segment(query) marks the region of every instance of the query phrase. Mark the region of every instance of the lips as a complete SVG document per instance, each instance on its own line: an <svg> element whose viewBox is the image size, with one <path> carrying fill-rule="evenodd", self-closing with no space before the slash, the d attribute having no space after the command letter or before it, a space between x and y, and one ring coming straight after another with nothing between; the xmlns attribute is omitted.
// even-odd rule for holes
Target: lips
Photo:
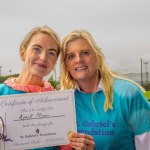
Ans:
<svg viewBox="0 0 150 150"><path fill-rule="evenodd" d="M47 68L47 65L43 64L38 64L36 65L40 68Z"/></svg>
<svg viewBox="0 0 150 150"><path fill-rule="evenodd" d="M80 71L84 70L88 68L87 66L84 66L80 67L76 67L75 69L76 71Z"/></svg>

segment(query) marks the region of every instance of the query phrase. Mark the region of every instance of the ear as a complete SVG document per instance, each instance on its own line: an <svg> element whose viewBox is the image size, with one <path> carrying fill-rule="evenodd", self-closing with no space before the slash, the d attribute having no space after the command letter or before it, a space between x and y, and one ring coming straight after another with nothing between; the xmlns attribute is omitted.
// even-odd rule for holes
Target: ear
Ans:
<svg viewBox="0 0 150 150"><path fill-rule="evenodd" d="M25 59L25 50L26 49L22 48L20 50L20 56L22 61L26 60Z"/></svg>

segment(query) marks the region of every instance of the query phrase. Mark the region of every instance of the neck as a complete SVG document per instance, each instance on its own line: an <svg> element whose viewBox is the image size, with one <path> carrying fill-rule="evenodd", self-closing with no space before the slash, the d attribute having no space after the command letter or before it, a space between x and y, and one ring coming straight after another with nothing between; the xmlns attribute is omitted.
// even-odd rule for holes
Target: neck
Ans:
<svg viewBox="0 0 150 150"><path fill-rule="evenodd" d="M80 90L86 93L93 93L97 91L98 86L100 79L100 77L96 76L95 78L86 80L85 81L77 82L80 88Z"/></svg>
<svg viewBox="0 0 150 150"><path fill-rule="evenodd" d="M43 87L44 85L44 83L43 79L36 76L30 75L26 75L21 73L18 78L17 78L15 82L22 85L30 85Z"/></svg>

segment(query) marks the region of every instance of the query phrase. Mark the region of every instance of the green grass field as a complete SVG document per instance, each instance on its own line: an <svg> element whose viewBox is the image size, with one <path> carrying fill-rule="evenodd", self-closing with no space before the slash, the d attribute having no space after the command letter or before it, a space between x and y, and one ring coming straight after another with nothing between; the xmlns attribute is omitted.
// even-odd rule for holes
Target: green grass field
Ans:
<svg viewBox="0 0 150 150"><path fill-rule="evenodd" d="M150 91L147 91L143 94L145 95L147 99L149 99L150 102Z"/></svg>

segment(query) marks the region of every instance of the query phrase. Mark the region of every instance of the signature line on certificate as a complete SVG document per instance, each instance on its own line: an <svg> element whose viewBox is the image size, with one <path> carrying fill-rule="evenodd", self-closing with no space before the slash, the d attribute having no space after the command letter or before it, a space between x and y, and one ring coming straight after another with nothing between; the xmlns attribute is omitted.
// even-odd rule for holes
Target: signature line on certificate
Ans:
<svg viewBox="0 0 150 150"><path fill-rule="evenodd" d="M31 114L29 115L25 115L21 114L18 119L12 121L23 121L28 120L41 119L55 118L58 117L63 117L66 115L58 115L52 116L48 115L44 115L40 113L39 113L35 115Z"/></svg>

